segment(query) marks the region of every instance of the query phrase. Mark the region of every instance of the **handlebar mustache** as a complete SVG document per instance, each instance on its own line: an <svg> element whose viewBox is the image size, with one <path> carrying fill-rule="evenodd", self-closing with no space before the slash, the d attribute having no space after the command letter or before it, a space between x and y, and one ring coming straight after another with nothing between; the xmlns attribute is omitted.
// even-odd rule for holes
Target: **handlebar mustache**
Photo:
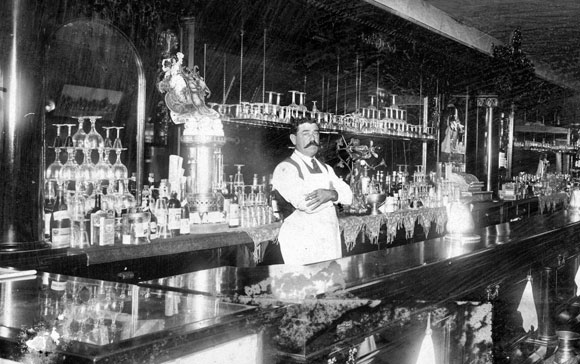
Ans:
<svg viewBox="0 0 580 364"><path fill-rule="evenodd" d="M304 147L307 148L311 146L315 146L319 147L319 143L317 143L317 142L313 140L314 141L311 141Z"/></svg>

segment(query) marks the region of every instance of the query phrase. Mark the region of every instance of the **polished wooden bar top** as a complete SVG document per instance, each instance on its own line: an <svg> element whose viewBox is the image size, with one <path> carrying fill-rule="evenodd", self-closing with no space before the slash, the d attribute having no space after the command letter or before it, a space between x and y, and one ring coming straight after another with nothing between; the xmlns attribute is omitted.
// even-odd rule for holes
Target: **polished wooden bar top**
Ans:
<svg viewBox="0 0 580 364"><path fill-rule="evenodd" d="M451 299L465 295L491 284L499 283L509 277L520 275L524 277L527 272L538 265L555 265L560 260L571 256L579 251L580 213L563 210L547 215L537 215L524 220L492 226L475 231L482 238L477 242L466 242L458 240L449 240L444 237L385 249L304 266L277 265L260 267L222 267L179 275L171 278L148 281L143 284L211 294L244 294L244 289L265 280L282 276L287 273L312 277L336 264L340 267L346 288L360 297L404 299ZM276 290L276 279L270 282L270 293Z"/></svg>

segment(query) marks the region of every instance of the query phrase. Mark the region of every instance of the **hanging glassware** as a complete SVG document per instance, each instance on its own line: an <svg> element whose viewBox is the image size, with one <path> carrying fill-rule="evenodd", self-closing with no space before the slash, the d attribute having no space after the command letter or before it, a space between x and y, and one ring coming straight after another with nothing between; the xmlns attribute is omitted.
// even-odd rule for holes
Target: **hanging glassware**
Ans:
<svg viewBox="0 0 580 364"><path fill-rule="evenodd" d="M99 116L90 116L89 119L91 124L91 128L88 134L86 134L85 143L85 148L96 149L104 147L104 140L102 136L96 131L96 120L102 118Z"/></svg>
<svg viewBox="0 0 580 364"><path fill-rule="evenodd" d="M78 128L76 132L72 137L73 145L76 148L84 148L85 146L85 140L87 135L84 130L84 123L85 117L77 117L78 123Z"/></svg>

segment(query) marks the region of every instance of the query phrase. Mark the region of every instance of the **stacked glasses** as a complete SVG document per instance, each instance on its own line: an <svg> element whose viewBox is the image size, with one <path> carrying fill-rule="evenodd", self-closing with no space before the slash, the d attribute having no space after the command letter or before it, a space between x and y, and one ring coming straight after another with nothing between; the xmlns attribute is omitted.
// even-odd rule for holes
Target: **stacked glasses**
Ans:
<svg viewBox="0 0 580 364"><path fill-rule="evenodd" d="M45 175L45 199L51 199L59 190L66 199L66 203L71 221L71 230L70 247L84 248L92 243L89 237L90 213L98 209L96 202L99 196L101 203L100 210L108 212L115 216L120 217L123 212L136 208L136 200L127 188L128 180L128 170L121 160L121 154L124 149L120 137L121 126L105 127L106 139L96 131L96 124L101 116L78 116L76 124L55 124L57 135L51 146L55 153L53 162L48 166ZM86 121L90 121L90 130L86 134L84 127ZM116 158L114 164L111 164L110 157L111 152L115 153ZM110 129L116 129L115 139L111 140ZM62 164L61 157L64 149L66 157L66 163ZM67 135L63 138L61 131L62 127L67 129ZM72 135L72 128L77 124L77 131ZM95 165L94 159L99 160Z"/></svg>

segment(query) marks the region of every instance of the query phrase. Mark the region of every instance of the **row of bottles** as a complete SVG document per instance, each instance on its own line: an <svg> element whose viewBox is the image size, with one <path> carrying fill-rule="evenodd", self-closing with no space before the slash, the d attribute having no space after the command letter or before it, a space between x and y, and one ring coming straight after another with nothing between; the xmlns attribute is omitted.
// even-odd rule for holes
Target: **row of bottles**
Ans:
<svg viewBox="0 0 580 364"><path fill-rule="evenodd" d="M119 180L116 184L103 187L99 185L91 190L84 190L81 184L77 184L74 192L67 190L62 186L58 186L56 191L52 191L46 195L45 206L45 238L52 242L53 247L65 247L84 248L91 245L97 246L114 244L116 240L121 241L123 234L123 221L128 213L134 211L136 206L136 199L123 180Z"/></svg>
<svg viewBox="0 0 580 364"><path fill-rule="evenodd" d="M256 227L261 225L270 224L281 219L277 210L277 204L272 189L272 185L267 181L266 176L262 176L261 181L256 173L253 176L251 185L246 185L241 170L242 165L237 165L237 174L229 176L229 182L226 183L222 192L224 199L224 210L229 227Z"/></svg>

